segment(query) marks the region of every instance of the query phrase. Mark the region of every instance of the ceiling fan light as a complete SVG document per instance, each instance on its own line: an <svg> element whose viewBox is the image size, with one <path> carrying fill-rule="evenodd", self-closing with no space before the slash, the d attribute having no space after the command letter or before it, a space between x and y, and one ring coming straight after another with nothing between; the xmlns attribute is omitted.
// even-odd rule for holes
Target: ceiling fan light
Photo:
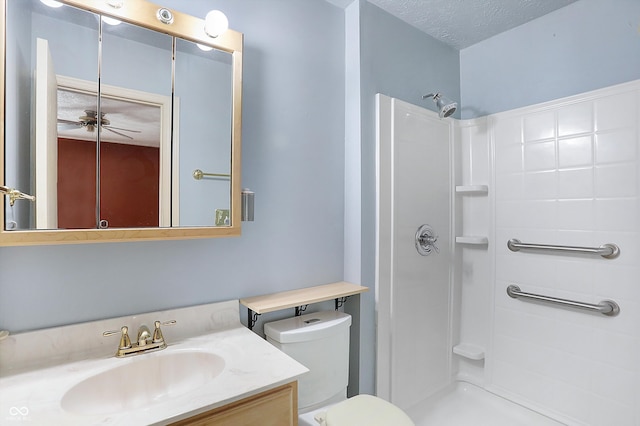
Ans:
<svg viewBox="0 0 640 426"><path fill-rule="evenodd" d="M214 38L218 37L228 30L229 26L229 21L225 14L219 10L212 10L208 12L205 18L205 31L210 37Z"/></svg>

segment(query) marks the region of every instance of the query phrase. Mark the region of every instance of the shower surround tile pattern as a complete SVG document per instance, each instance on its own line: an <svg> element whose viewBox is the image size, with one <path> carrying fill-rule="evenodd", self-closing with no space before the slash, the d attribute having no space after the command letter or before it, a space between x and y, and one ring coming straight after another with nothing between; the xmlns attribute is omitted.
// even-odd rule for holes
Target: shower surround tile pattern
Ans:
<svg viewBox="0 0 640 426"><path fill-rule="evenodd" d="M640 265L640 128L640 82L633 82L553 102L494 115L488 118L488 127L494 152L495 276L492 341L487 362L489 386L494 391L571 424L632 426L640 424L640 362ZM559 308L508 298L505 288L516 283L523 291L593 303L612 298L620 305L621 312L616 318ZM588 256L509 251L506 244L512 238L533 243L596 247L606 243L616 243L622 254L616 259Z"/></svg>

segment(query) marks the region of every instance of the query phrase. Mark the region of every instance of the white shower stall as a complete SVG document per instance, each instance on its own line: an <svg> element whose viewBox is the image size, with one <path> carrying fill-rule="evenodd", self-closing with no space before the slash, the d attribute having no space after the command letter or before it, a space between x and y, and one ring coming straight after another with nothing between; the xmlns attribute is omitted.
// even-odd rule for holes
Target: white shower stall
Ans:
<svg viewBox="0 0 640 426"><path fill-rule="evenodd" d="M445 419L433 414L463 386L484 395L492 424L640 425L640 80L583 94L471 120L439 119L435 112L383 95L377 95L377 258L376 287L377 337L377 393L409 412L419 426L464 424L462 411L471 409L469 404L452 408ZM528 244L595 249L608 243L619 247L620 253L612 259L591 253L540 249L512 251L506 245L512 238ZM438 249L423 257L416 249L416 230L426 223L435 231ZM526 294L579 302L582 308L509 296L506 289L513 284ZM610 300L619 305L619 315L604 315L590 308ZM498 418L495 403L520 412ZM479 422L479 413L466 413Z"/></svg>

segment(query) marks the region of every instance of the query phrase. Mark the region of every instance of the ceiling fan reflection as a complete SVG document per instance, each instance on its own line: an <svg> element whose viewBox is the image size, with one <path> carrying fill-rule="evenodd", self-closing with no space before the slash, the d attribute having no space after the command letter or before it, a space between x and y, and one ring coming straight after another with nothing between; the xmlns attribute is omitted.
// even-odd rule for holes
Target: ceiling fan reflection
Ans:
<svg viewBox="0 0 640 426"><path fill-rule="evenodd" d="M81 128L85 128L89 132L94 132L98 123L97 112L93 110L84 110L85 115L79 117L77 121L62 119L58 119L58 130ZM109 120L105 117L105 113L101 112L100 126L104 129L129 139L133 139L133 137L121 132L123 131L135 133L142 133L138 130L128 129L111 126Z"/></svg>

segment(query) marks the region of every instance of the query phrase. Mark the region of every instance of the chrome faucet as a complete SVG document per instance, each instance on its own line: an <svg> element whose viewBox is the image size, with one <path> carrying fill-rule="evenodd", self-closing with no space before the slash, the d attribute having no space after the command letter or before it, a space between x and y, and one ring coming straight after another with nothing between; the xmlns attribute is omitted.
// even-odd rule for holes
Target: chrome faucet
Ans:
<svg viewBox="0 0 640 426"><path fill-rule="evenodd" d="M154 332L152 334L146 325L141 325L138 330L137 341L132 343L128 333L129 330L127 326L123 326L120 330L104 331L103 336L110 336L120 333L120 342L116 353L116 357L123 357L140 353L164 349L167 346L160 327L162 325L173 325L177 322L174 320L161 323L160 321L154 321Z"/></svg>

